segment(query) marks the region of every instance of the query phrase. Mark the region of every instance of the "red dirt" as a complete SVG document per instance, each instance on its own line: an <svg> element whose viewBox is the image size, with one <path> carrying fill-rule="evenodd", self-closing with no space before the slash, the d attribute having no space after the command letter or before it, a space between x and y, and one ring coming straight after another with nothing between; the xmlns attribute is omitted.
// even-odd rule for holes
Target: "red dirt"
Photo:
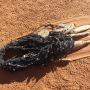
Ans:
<svg viewBox="0 0 90 90"><path fill-rule="evenodd" d="M33 30L39 26L48 22L54 23L61 22L65 22L76 23L77 25L84 24L89 24L90 22L90 1L88 0L0 0L0 47L1 47L12 40L27 34L31 32L33 32ZM22 71L14 73L10 73L5 71L0 70L0 90L90 90L90 46L87 47L74 53L69 55L68 57L74 59L79 59L70 63L67 62L63 63L64 62L56 63L50 63L49 66L45 67L31 67ZM90 39L90 35L89 37L84 38L86 39ZM77 18L80 17L82 18Z"/></svg>

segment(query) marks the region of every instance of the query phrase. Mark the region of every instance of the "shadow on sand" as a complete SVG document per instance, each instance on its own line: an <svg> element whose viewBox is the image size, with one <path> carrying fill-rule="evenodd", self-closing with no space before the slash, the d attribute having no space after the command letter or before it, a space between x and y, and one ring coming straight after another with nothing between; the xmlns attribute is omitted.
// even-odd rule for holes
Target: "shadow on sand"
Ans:
<svg viewBox="0 0 90 90"><path fill-rule="evenodd" d="M12 72L5 71L0 69L0 83L3 84L7 84L11 83L15 81L16 82L21 82L27 79L27 84L28 84L30 80L34 77L36 80L37 83L38 81L38 80L46 75L46 73L53 72L58 68L56 67L64 67L70 63L67 61L60 61L59 63L57 62L53 62L49 63L46 67L44 66L32 66L23 70L21 70L16 72L10 73Z"/></svg>

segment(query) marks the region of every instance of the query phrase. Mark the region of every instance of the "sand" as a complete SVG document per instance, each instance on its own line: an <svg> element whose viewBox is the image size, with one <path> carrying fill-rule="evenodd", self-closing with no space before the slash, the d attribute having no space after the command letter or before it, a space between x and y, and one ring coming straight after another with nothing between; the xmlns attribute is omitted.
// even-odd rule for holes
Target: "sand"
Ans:
<svg viewBox="0 0 90 90"><path fill-rule="evenodd" d="M76 23L77 27L78 25L89 24L90 22L90 0L0 0L0 47L17 38L25 35L34 31L35 31L36 28L48 22L54 23L67 22L72 23ZM41 67L43 66L37 67L31 67L22 71L14 73L7 72L2 70L0 70L0 90L90 90L90 46L87 46L87 47L80 50L69 55L68 54L68 58L72 58L72 60L77 60L69 63L67 62L59 62L53 63L55 62L50 63L47 67ZM90 39L90 36L87 37L82 39Z"/></svg>

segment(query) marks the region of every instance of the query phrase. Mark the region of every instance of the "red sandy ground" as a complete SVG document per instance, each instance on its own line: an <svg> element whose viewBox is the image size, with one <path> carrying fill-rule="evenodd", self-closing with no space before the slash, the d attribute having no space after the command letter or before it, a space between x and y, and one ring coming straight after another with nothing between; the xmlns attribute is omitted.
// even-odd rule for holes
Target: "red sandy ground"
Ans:
<svg viewBox="0 0 90 90"><path fill-rule="evenodd" d="M12 40L27 34L33 31L33 30L39 26L48 22L55 22L53 23L60 21L65 20L65 22L73 22L77 24L77 25L82 24L90 23L90 16L86 16L89 15L90 15L90 0L0 0L0 47L1 47ZM31 67L22 71L14 73L10 73L5 71L0 70L0 90L90 90L90 46L87 47L68 56L72 58L72 60L75 59L79 59L75 61L70 63L64 62L55 63L51 63L46 67ZM75 17L82 16L82 18L77 18ZM90 36L86 38L90 39ZM71 18L75 18L76 19L69 19ZM83 56L84 58L81 57Z"/></svg>

